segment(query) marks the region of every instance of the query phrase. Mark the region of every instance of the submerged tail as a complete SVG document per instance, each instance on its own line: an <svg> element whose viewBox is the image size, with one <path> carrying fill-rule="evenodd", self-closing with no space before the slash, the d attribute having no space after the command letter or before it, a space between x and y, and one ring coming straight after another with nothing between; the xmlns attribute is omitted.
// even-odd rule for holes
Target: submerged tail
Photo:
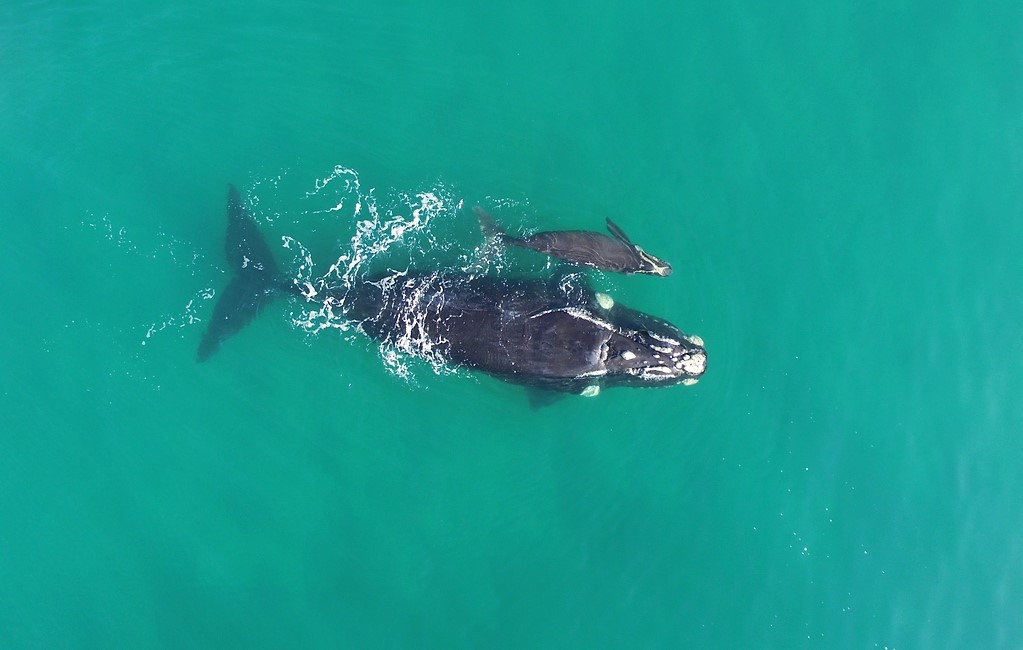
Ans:
<svg viewBox="0 0 1023 650"><path fill-rule="evenodd" d="M520 240L507 234L503 228L498 224L491 214L481 207L477 205L474 210L479 222L481 230L484 236L489 239L494 239L504 245L513 245Z"/></svg>
<svg viewBox="0 0 1023 650"><path fill-rule="evenodd" d="M283 285L280 274L269 247L261 234L255 221L245 208L238 190L233 185L229 185L227 204L227 226L225 251L233 276L226 288L218 296L211 319L200 343L197 355L198 362L204 361L214 354L225 340L238 332L261 312L275 298L279 288Z"/></svg>

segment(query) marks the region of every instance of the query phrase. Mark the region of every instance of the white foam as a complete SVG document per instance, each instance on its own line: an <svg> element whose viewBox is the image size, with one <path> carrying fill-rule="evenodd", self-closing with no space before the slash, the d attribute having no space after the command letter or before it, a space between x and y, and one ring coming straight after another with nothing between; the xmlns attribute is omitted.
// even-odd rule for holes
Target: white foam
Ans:
<svg viewBox="0 0 1023 650"><path fill-rule="evenodd" d="M199 315L199 307L198 302L212 300L217 292L212 288L205 288L196 292L177 313L165 316L160 320L149 324L141 342L141 346L146 346L149 340L155 335L170 329L180 330L204 322ZM207 308L202 307L204 314Z"/></svg>
<svg viewBox="0 0 1023 650"><path fill-rule="evenodd" d="M305 198L328 206L305 211L308 216L329 214L333 218L343 220L337 226L343 230L345 218L349 219L353 232L345 250L318 276L314 270L316 266L307 248L292 237L282 237L282 247L296 251L298 265L294 281L306 301L292 311L291 320L294 326L314 335L329 329L344 332L356 330L357 324L347 319L345 301L351 289L363 282L374 261L397 252L409 258L404 271L398 270L374 282L386 293L399 281L413 281L406 278L408 268L422 260L421 267L432 267L429 256L448 244L434 239L429 230L435 219L453 218L463 201L453 199L443 184L408 193L394 192L377 195L374 188L364 190L358 171L342 165L336 165L330 173L314 180L312 189L305 192ZM408 302L397 310L398 330L380 345L380 359L389 372L408 381L414 380L412 359L422 359L437 374L454 372L439 353L437 346L443 343L431 337L425 320L430 314L430 302L441 299L428 278L418 278L419 286L403 288Z"/></svg>

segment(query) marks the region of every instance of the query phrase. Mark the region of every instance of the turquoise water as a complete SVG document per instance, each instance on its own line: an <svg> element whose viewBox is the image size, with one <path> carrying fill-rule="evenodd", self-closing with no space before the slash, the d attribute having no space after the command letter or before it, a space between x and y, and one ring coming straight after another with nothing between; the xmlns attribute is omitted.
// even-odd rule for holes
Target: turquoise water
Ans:
<svg viewBox="0 0 1023 650"><path fill-rule="evenodd" d="M579 11L538 2L502 7L400 3L390 8L302 3L8 3L0 8L0 211L4 225L0 464L0 646L7 648L211 647L1023 648L1022 400L1023 88L1023 4L909 2L650 5L604 2ZM227 276L223 253L225 184L242 186L282 265L302 274L299 241L320 272L353 245L355 195L334 189L353 179L381 215L410 220L423 195L437 198L428 223L393 242L393 259L470 264L480 237L463 205L501 206L528 227L596 228L610 215L639 243L676 266L670 279L593 275L593 283L626 304L663 316L706 339L711 365L698 386L647 390L616 389L532 411L520 388L399 358L348 331L304 332L302 304L279 302L204 364L194 362L199 338ZM337 165L351 172L321 191Z"/></svg>

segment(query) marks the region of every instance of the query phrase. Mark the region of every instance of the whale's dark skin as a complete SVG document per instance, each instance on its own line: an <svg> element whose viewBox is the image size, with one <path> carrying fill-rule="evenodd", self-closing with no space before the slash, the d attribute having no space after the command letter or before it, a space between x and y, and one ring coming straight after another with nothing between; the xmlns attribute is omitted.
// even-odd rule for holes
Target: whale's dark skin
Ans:
<svg viewBox="0 0 1023 650"><path fill-rule="evenodd" d="M631 242L627 235L610 218L606 219L606 227L613 237L609 237L601 233L577 230L545 231L522 237L509 236L487 211L477 205L474 210L484 234L499 241L504 245L530 249L573 264L588 266L602 270L627 274L648 274L666 276L671 274L671 264L650 254Z"/></svg>
<svg viewBox="0 0 1023 650"><path fill-rule="evenodd" d="M687 336L666 321L613 303L608 297L562 279L506 278L462 273L405 271L368 277L345 291L324 290L316 298L331 301L368 336L416 355L483 372L509 382L551 391L593 395L606 386L659 386L694 383L706 369L706 352L699 337ZM200 344L198 358L204 361L230 336L252 319L276 293L304 294L294 283L283 280L252 218L245 211L233 186L228 196L228 259L236 274L219 299L208 328Z"/></svg>
<svg viewBox="0 0 1023 650"><path fill-rule="evenodd" d="M374 338L425 355L435 355L454 365L480 370L507 381L554 391L579 393L612 386L659 386L696 381L706 368L706 353L699 337L686 337L674 326L658 318L615 304L605 308L590 287L570 287L556 280L521 278L510 279L452 273L410 273L370 280L347 294L348 316L361 323L362 330Z"/></svg>

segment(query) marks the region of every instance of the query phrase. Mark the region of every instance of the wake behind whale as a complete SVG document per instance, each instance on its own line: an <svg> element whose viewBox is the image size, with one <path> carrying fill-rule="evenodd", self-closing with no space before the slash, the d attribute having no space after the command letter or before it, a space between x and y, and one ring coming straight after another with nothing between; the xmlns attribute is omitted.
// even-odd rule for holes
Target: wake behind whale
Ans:
<svg viewBox="0 0 1023 650"><path fill-rule="evenodd" d="M660 386L695 383L706 369L706 352L700 337L688 336L664 320L617 304L588 286L554 279L524 277L510 278L453 271L406 270L362 278L348 286L311 292L300 282L283 277L254 219L248 213L236 188L228 188L226 251L233 277L216 302L213 315L199 345L197 360L208 360L225 341L239 331L277 297L290 294L305 300L322 301L373 339L411 355L452 366L480 371L509 382L550 391L590 395L612 386Z"/></svg>

